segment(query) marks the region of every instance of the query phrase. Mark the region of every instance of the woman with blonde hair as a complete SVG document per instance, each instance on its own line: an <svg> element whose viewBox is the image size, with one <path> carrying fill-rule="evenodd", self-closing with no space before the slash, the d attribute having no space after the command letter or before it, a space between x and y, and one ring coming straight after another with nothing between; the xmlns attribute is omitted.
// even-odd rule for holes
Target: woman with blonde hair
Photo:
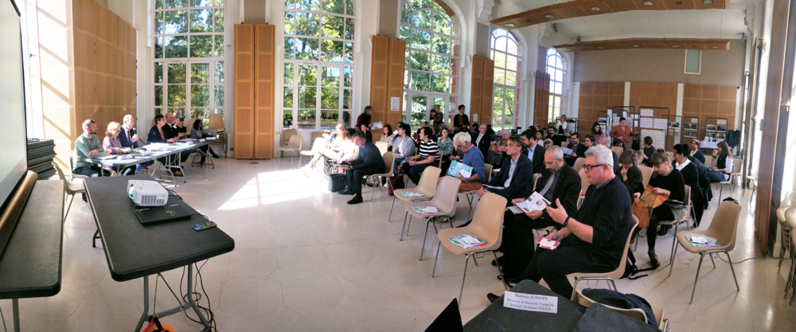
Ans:
<svg viewBox="0 0 796 332"><path fill-rule="evenodd" d="M132 149L128 147L123 147L118 139L119 134L121 129L120 123L113 121L108 124L105 137L103 140L102 146L105 151L110 154L114 154L125 153L130 152ZM144 165L139 164L134 168L132 166L126 167L122 170L119 174L126 175L134 169L136 175Z"/></svg>

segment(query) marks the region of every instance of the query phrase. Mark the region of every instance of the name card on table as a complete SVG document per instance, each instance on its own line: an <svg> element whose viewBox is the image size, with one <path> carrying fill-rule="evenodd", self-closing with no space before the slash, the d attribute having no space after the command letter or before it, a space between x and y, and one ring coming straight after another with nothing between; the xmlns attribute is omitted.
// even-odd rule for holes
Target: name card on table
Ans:
<svg viewBox="0 0 796 332"><path fill-rule="evenodd" d="M558 297L554 296L547 296L512 292L507 290L504 295L504 307L520 310L536 312L552 313L557 314Z"/></svg>
<svg viewBox="0 0 796 332"><path fill-rule="evenodd" d="M199 139L199 142L204 142L207 140L203 139Z"/></svg>

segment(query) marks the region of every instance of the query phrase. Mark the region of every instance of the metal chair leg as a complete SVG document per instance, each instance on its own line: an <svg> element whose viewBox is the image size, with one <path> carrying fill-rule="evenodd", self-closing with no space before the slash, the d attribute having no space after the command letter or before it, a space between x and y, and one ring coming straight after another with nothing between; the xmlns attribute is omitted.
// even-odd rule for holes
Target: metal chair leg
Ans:
<svg viewBox="0 0 796 332"><path fill-rule="evenodd" d="M74 200L75 195L73 194L71 195L66 195L68 196L67 199L69 199L69 203L65 214L62 221L62 224L65 223L65 222L67 218L72 204ZM71 200L70 198L71 196Z"/></svg>
<svg viewBox="0 0 796 332"><path fill-rule="evenodd" d="M504 276L502 272L502 267L501 267L498 259L494 250L492 250L493 255L497 264L497 265L501 279L505 281L503 283L505 291L506 290L508 290L508 286Z"/></svg>
<svg viewBox="0 0 796 332"><path fill-rule="evenodd" d="M613 279L608 279L608 280L612 286L614 291L618 291L618 290L615 283Z"/></svg>
<svg viewBox="0 0 796 332"><path fill-rule="evenodd" d="M395 193L394 191L393 199L389 215L388 216L388 223L389 223L394 206L395 200L396 199L394 195L395 195Z"/></svg>
<svg viewBox="0 0 796 332"><path fill-rule="evenodd" d="M672 271L673 267L673 265L676 255L677 248L679 245L679 243L677 242L675 242L675 245L673 253L671 257L671 261L669 275L667 276L671 276Z"/></svg>
<svg viewBox="0 0 796 332"><path fill-rule="evenodd" d="M439 255L440 248L441 246L441 242L438 241L438 245L437 247L435 259L434 266L432 272L432 278L434 278L435 274L435 272Z"/></svg>
<svg viewBox="0 0 796 332"><path fill-rule="evenodd" d="M404 231L406 227L408 212L406 212L405 215L404 222L402 228L401 236L399 240L400 241L402 241L404 235ZM408 231L406 232L408 233ZM408 234L406 235L408 236Z"/></svg>
<svg viewBox="0 0 796 332"><path fill-rule="evenodd" d="M464 286L469 259L472 255L473 254L467 254L466 258L465 267L463 275L462 283L460 289L459 299L459 303L462 303L463 288Z"/></svg>
<svg viewBox="0 0 796 332"><path fill-rule="evenodd" d="M424 251L425 244L427 239L428 229L429 223L432 223L431 218L427 218L426 221L427 221L424 235L424 239L421 246L421 252L419 261L422 261L422 259ZM434 226L435 228L437 227L435 226Z"/></svg>
<svg viewBox="0 0 796 332"><path fill-rule="evenodd" d="M740 291L739 284L738 286L737 278L735 274L733 264L730 257L728 252L726 251L724 251L725 255L727 256L730 267L733 275L736 286L737 291Z"/></svg>
<svg viewBox="0 0 796 332"><path fill-rule="evenodd" d="M714 269L716 268L714 259L713 258L712 253L711 253L709 254L708 254L710 258L713 265Z"/></svg>
<svg viewBox="0 0 796 332"><path fill-rule="evenodd" d="M692 289L691 300L690 298L689 304L692 304L695 291L698 281L698 279L701 267L701 264L704 257L704 254L700 254L700 258L698 268L695 279L694 285Z"/></svg>

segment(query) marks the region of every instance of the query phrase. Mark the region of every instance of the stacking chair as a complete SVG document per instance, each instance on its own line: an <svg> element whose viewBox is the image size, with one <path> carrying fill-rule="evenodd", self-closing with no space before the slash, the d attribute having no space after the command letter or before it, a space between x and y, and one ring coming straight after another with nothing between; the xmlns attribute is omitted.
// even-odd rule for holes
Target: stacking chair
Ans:
<svg viewBox="0 0 796 332"><path fill-rule="evenodd" d="M461 180L448 176L443 176L439 183L434 198L429 201L421 202L413 202L405 205L406 212L402 228L401 241L405 232L408 238L409 228L406 227L408 216L410 228L411 224L412 217L426 218L426 225L423 242L421 249L420 261L422 261L428 230L428 225L433 223L435 232L439 233L436 224L439 220L441 228L441 221L448 221L451 227L454 228L449 214L455 210L456 196ZM419 213L412 208L414 206L435 207L441 212L430 214L423 214Z"/></svg>
<svg viewBox="0 0 796 332"><path fill-rule="evenodd" d="M580 273L578 272L566 275L567 277L571 277L575 279L573 289L577 290L577 286L580 281L587 280L604 280L609 283L609 286L613 286L613 291L618 291L614 281L621 278L624 272L627 261L628 250L630 245L630 241L633 235L634 231L638 225L638 219L633 215L633 224L628 235L622 254L620 262L617 269L611 272L599 273ZM573 291L573 299L575 294Z"/></svg>
<svg viewBox="0 0 796 332"><path fill-rule="evenodd" d="M791 252L791 268L788 279L786 283L785 292L784 298L787 299L789 289L796 287L796 256ZM796 208L787 208L784 213L785 219L787 224L790 229L796 228ZM796 232L792 231L790 233L790 238L791 250L793 250L793 245L796 240ZM791 305L793 302L795 296L796 298L796 291L794 291L790 301Z"/></svg>
<svg viewBox="0 0 796 332"><path fill-rule="evenodd" d="M459 297L459 301L461 304L465 278L470 257L476 254L488 252L492 252L496 262L498 262L498 268L502 281L504 278L495 251L500 247L502 240L503 216L503 211L507 202L505 198L493 193L486 193L481 199L474 213L473 221L465 227L446 229L440 230L437 236L439 241L437 248L432 278L434 278L440 247L443 246L449 251L457 255L465 255L465 265ZM487 241L485 245L480 247L464 249L449 241L448 239L457 236L468 234L474 235L480 239ZM504 282L504 288L507 289L507 287Z"/></svg>
<svg viewBox="0 0 796 332"><path fill-rule="evenodd" d="M586 158L580 157L575 160L575 161L572 168L576 171L579 172L583 167L583 166L585 163Z"/></svg>
<svg viewBox="0 0 796 332"><path fill-rule="evenodd" d="M385 166L385 172L381 173L373 174L368 176L374 184L373 190L371 192L371 202L377 185L381 189L381 178L388 178L393 176L393 164L395 156L393 152L385 152L382 156ZM391 186L391 182L387 181L388 186Z"/></svg>
<svg viewBox="0 0 796 332"><path fill-rule="evenodd" d="M784 257L784 254L786 250L790 253L790 257L793 258L793 252L792 243L790 242L790 238L791 228L787 222L785 212L794 206L782 206L776 209L776 213L778 220L780 228L780 242L781 240L778 268L778 273L781 269Z"/></svg>
<svg viewBox="0 0 796 332"><path fill-rule="evenodd" d="M661 221L658 225L665 226L674 226L674 230L673 237L672 247L670 251L671 255L670 260L670 264L673 264L674 258L674 248L676 243L678 228L680 224L685 224L685 225L689 231L690 227L687 220L691 217L692 206L690 194L691 194L691 187L685 184L685 197L684 204L687 210L683 218L677 220L667 221ZM639 241L636 241L636 247L637 245ZM655 231L649 229L647 231Z"/></svg>
<svg viewBox="0 0 796 332"><path fill-rule="evenodd" d="M638 308L630 309L619 308L599 303L600 304L627 317L644 323L648 323L646 314L643 310ZM668 331L668 319L665 318L665 310L653 307L652 310L658 324L658 328L662 331ZM574 289L572 301L587 308L596 303L598 303L582 294L579 290Z"/></svg>
<svg viewBox="0 0 796 332"><path fill-rule="evenodd" d="M569 144L569 142L561 142L561 147L563 148L567 148Z"/></svg>
<svg viewBox="0 0 796 332"><path fill-rule="evenodd" d="M642 174L642 178L643 186L646 188L651 178L653 171L654 170L650 167L644 166L637 166L641 172Z"/></svg>
<svg viewBox="0 0 796 332"><path fill-rule="evenodd" d="M475 195L477 194L478 190L474 190L465 192L461 193L464 194L469 204L468 217L467 217L469 221L469 219L472 212L472 207L473 203L475 200ZM484 166L486 179L484 183L488 182L491 178L491 174L493 169L493 165L489 164L485 164Z"/></svg>
<svg viewBox="0 0 796 332"><path fill-rule="evenodd" d="M623 147L615 146L613 147L611 147L611 151L612 151L617 154L617 156L621 155L624 151L624 149Z"/></svg>
<svg viewBox="0 0 796 332"><path fill-rule="evenodd" d="M282 146L286 146L289 145L290 139L293 136L297 135L297 130L295 129L285 129L283 130L282 139Z"/></svg>
<svg viewBox="0 0 796 332"><path fill-rule="evenodd" d="M585 194L587 190L590 185L588 181L585 173L585 169L581 169L578 173L580 177L581 181L581 192L578 198L577 205L578 210L579 210L585 198Z"/></svg>
<svg viewBox="0 0 796 332"><path fill-rule="evenodd" d="M436 186L440 176L441 169L434 166L429 166L424 170L417 187L410 189L393 189L393 200L388 218L388 222L390 221L396 198L406 202L410 202L422 200L429 200L434 197L436 190ZM405 195L401 192L407 192L420 193L424 195L424 198L413 198Z"/></svg>
<svg viewBox="0 0 796 332"><path fill-rule="evenodd" d="M292 165L292 161L296 151L301 151L301 147L302 139L300 135L293 135L290 139L290 140L289 144L285 147L280 147L280 158L283 152L290 152L291 154L291 167Z"/></svg>
<svg viewBox="0 0 796 332"><path fill-rule="evenodd" d="M210 114L207 129L217 129L217 140L208 144L212 147L218 145L222 147L225 158L227 155L227 142L223 114Z"/></svg>
<svg viewBox="0 0 796 332"><path fill-rule="evenodd" d="M379 150L382 155L384 155L387 151L388 153L389 144L386 142L376 142L374 143ZM440 159L441 161L441 158Z"/></svg>
<svg viewBox="0 0 796 332"><path fill-rule="evenodd" d="M711 223L708 229L704 231L691 231L681 232L676 235L679 245L691 253L699 254L700 258L696 276L689 304L692 303L700 271L703 258L707 255L713 260L712 253L725 253L728 259L730 267L734 277L737 291L740 290L729 253L735 247L737 225L739 220L741 207L737 204L730 202L722 202L718 207L714 215ZM692 237L694 236L708 236L716 239L723 247L706 248L693 246L686 237ZM670 267L669 277L671 275L673 264ZM676 255L676 245L672 258ZM715 268L715 261L713 263Z"/></svg>
<svg viewBox="0 0 796 332"><path fill-rule="evenodd" d="M85 192L84 184L82 181L76 182L71 181L75 178L73 175L71 180L67 181L65 177L64 173L60 167L56 162L52 162L53 166L58 174L60 180L65 181L65 185L64 189L67 196L66 199L69 199L68 207L64 216L63 217L62 223L65 222L71 207L73 201L76 194L81 194Z"/></svg>
<svg viewBox="0 0 796 332"><path fill-rule="evenodd" d="M308 151L304 150L299 151L300 158L299 161L299 166L301 165L301 161L303 156L307 156L311 158L317 153L318 153L322 150L323 150L325 143L323 138L317 138L313 140L313 144L311 150Z"/></svg>
<svg viewBox="0 0 796 332"><path fill-rule="evenodd" d="M668 161L670 162L674 160L674 153L672 152L666 152Z"/></svg>
<svg viewBox="0 0 796 332"><path fill-rule="evenodd" d="M704 155L705 159L705 161L704 165L708 167L712 167L711 166L715 158L714 156L710 155Z"/></svg>
<svg viewBox="0 0 796 332"><path fill-rule="evenodd" d="M313 131L312 133L311 131L310 137L313 142L318 138L323 138L323 132L321 131Z"/></svg>

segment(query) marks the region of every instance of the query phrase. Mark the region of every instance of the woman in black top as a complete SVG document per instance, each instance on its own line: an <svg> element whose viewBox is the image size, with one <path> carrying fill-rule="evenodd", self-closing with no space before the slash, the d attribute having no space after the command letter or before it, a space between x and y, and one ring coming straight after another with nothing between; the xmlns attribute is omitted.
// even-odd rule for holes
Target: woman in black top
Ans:
<svg viewBox="0 0 796 332"><path fill-rule="evenodd" d="M685 185L688 185L691 189L691 198L694 211L694 221L698 226L704 211L702 196L702 189L700 185L698 167L688 157L688 145L684 144L679 144L674 146L674 157L673 166L682 173Z"/></svg>
<svg viewBox="0 0 796 332"><path fill-rule="evenodd" d="M642 157L643 163L643 164L648 167L652 167L652 162L651 164L650 158L652 155L656 150L653 145L652 147L653 142L652 138L649 136L645 136L643 142L643 147L644 145Z"/></svg>
<svg viewBox="0 0 796 332"><path fill-rule="evenodd" d="M615 171L616 177L620 179L628 190L629 194L632 196L637 193L643 193L644 189L643 182L643 177L640 169L635 164L636 157L634 152L630 151L624 151L618 159L618 163L622 166Z"/></svg>
<svg viewBox="0 0 796 332"><path fill-rule="evenodd" d="M653 210L647 230L648 253L650 258L650 262L653 268L657 268L660 264L654 250L656 240L658 235L656 231L658 224L662 221L668 221L680 219L685 215L685 207L675 208L670 208L669 206L678 204L682 205L684 198L685 186L683 178L680 172L672 167L668 160L668 156L663 149L658 149L650 158L653 165L653 169L655 173L649 182L649 186L654 188L655 193L669 197L663 204Z"/></svg>

